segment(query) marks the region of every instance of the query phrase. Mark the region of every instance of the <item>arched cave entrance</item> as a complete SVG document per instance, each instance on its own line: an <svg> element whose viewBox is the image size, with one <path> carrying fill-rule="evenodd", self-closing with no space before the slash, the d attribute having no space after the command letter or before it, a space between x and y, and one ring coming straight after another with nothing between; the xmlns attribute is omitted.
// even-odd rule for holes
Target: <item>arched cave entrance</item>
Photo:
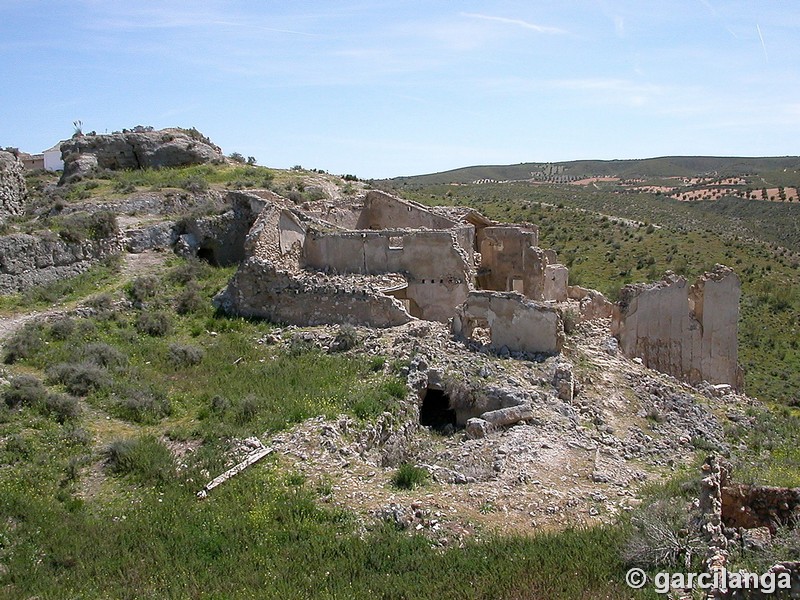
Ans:
<svg viewBox="0 0 800 600"><path fill-rule="evenodd" d="M207 246L203 246L198 249L197 254L197 258L206 262L213 266L219 266L219 262L214 248Z"/></svg>
<svg viewBox="0 0 800 600"><path fill-rule="evenodd" d="M456 428L457 422L456 411L450 407L450 397L441 390L428 388L423 399L420 409L419 421L421 426L429 427L438 431L451 431Z"/></svg>

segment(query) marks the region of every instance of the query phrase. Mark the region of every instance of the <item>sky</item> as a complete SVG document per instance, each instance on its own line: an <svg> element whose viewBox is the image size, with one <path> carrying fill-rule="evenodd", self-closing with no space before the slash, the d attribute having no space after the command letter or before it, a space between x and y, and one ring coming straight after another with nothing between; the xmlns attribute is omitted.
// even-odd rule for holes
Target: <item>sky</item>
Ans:
<svg viewBox="0 0 800 600"><path fill-rule="evenodd" d="M776 156L800 154L800 2L789 0L529 0L525 1L285 0L136 0L0 0L0 145L37 153L72 135L74 121L81 120L84 131L110 132L138 125L196 127L228 153L238 152L272 168L307 167L371 179L420 174L474 165L595 159L642 158L671 155Z"/></svg>

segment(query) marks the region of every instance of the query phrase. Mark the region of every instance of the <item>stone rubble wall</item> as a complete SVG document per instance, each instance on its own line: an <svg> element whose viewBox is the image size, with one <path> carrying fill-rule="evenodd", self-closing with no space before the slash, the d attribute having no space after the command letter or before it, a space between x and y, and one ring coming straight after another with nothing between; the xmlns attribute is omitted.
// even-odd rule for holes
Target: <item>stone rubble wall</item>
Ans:
<svg viewBox="0 0 800 600"><path fill-rule="evenodd" d="M19 233L0 237L0 294L8 294L18 292L34 286L50 284L58 280L75 276L85 271L102 258L122 252L124 242L121 237L98 241L86 241L78 243L68 243L53 234L45 235L32 235Z"/></svg>

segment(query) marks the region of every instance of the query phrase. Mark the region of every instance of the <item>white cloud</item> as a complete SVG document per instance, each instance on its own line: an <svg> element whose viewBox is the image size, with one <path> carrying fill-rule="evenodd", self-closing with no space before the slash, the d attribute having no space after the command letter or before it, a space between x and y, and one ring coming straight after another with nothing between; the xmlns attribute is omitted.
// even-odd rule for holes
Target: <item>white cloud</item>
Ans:
<svg viewBox="0 0 800 600"><path fill-rule="evenodd" d="M475 13L459 13L464 17L489 21L512 25L533 31L538 33L547 34L563 34L567 32L560 28L540 25L519 19L515 19Z"/></svg>

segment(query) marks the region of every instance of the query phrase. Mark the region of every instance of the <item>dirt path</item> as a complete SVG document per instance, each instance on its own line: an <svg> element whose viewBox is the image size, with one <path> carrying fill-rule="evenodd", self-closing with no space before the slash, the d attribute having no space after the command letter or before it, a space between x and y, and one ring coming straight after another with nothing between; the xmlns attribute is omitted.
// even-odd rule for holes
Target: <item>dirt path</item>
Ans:
<svg viewBox="0 0 800 600"><path fill-rule="evenodd" d="M0 318L0 343L2 343L28 323L40 319L48 319L71 312L82 304L83 300L56 305L51 308L26 311L24 309ZM123 254L123 264L120 271L120 284L135 277L156 271L166 260L169 254L164 252L146 251L139 254Z"/></svg>

